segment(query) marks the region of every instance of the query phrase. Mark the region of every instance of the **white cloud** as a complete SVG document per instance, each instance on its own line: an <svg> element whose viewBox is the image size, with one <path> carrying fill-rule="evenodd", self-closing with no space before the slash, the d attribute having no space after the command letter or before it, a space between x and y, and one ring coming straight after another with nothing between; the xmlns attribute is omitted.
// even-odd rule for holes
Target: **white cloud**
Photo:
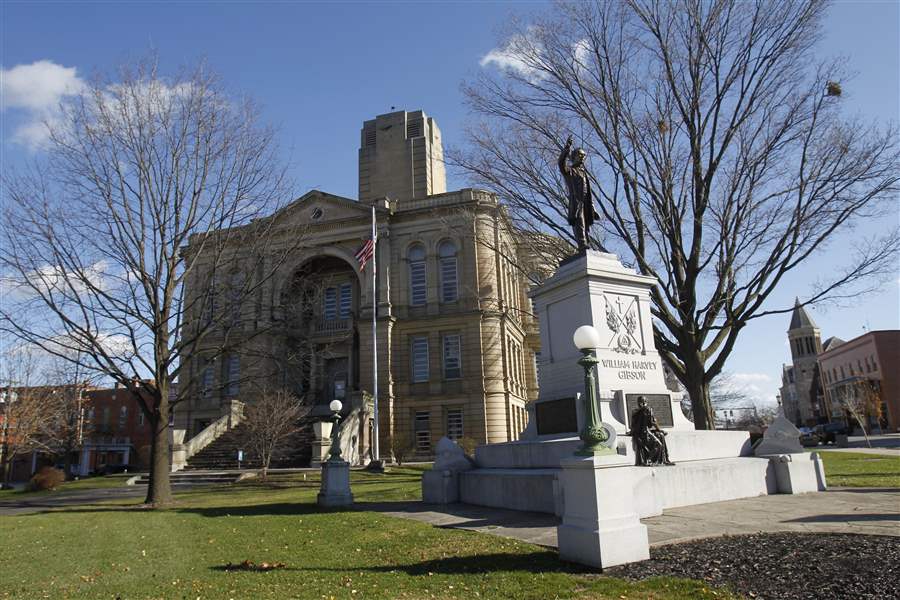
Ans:
<svg viewBox="0 0 900 600"><path fill-rule="evenodd" d="M525 36L520 34L511 36L503 47L492 49L478 61L481 67L487 67L492 65L499 69L516 72L531 81L537 81L544 78L545 74L532 65L540 61L540 57L543 52L543 47L535 38L533 34L537 31L532 27Z"/></svg>
<svg viewBox="0 0 900 600"><path fill-rule="evenodd" d="M742 372L724 372L714 382L714 395L718 397L722 404L721 408L730 408L771 405L774 401L780 382L776 382L774 378L766 373Z"/></svg>
<svg viewBox="0 0 900 600"><path fill-rule="evenodd" d="M95 289L103 291L109 289L109 266L106 261L100 260L86 267L80 272L69 272L58 266L47 264L18 278L14 276L0 276L0 292L8 300L26 300L33 297L38 293L53 293L65 296L89 294Z"/></svg>
<svg viewBox="0 0 900 600"><path fill-rule="evenodd" d="M767 382L766 383L773 381L770 375L763 373L732 373L730 376L732 380L736 383Z"/></svg>
<svg viewBox="0 0 900 600"><path fill-rule="evenodd" d="M60 102L69 96L79 93L85 86L84 81L78 77L76 68L63 66L47 60L42 60L29 64L18 65L8 69L0 69L0 110L5 111L9 109L23 113L23 121L13 130L12 140L33 150L38 149L46 141L48 133L46 123L54 120L58 114Z"/></svg>
<svg viewBox="0 0 900 600"><path fill-rule="evenodd" d="M10 69L0 69L0 109L21 108L33 111L54 109L63 96L76 93L83 88L84 82L77 76L76 67L67 68L47 60L42 60L26 65L18 65Z"/></svg>

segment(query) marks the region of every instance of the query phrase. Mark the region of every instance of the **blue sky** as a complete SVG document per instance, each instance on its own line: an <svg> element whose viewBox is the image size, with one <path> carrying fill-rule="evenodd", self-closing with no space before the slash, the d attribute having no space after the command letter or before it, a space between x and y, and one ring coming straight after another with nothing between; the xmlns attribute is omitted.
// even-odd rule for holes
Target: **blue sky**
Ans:
<svg viewBox="0 0 900 600"><path fill-rule="evenodd" d="M29 155L27 125L47 107L60 83L104 71L156 49L165 71L204 57L235 91L248 93L261 103L264 119L280 129L280 139L299 191L316 188L351 197L356 197L359 130L363 121L392 109L423 109L438 120L446 146L463 145L462 129L467 118L459 83L479 71L479 60L500 43L497 33L512 15L543 9L544 2L327 3L273 2L4 2L0 6L0 65L3 69L3 103L0 115L0 160L4 169ZM822 55L846 55L858 77L843 89L847 109L871 119L896 121L900 112L900 10L898 2L837 2L831 9L821 47ZM773 401L782 363L790 358L784 335L790 315L763 318L747 328L726 368L756 396ZM825 337L836 335L847 340L869 329L900 328L900 283L897 272L885 282L881 292L849 306L812 309ZM803 296L817 275L839 266L846 237L781 288L771 305L788 306L796 295ZM897 214L892 222L866 225L851 236L869 236L897 224ZM451 174L449 187L464 187L467 182ZM13 70L45 60L42 70ZM48 80L28 82L29 73L39 74Z"/></svg>

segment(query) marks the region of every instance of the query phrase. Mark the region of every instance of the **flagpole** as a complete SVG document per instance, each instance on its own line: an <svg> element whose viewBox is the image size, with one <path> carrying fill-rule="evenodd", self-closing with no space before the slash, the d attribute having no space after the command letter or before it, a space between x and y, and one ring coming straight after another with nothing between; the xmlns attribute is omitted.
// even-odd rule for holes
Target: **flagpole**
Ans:
<svg viewBox="0 0 900 600"><path fill-rule="evenodd" d="M377 304L378 302L376 284L377 286L377 260L376 215L375 206L373 202L372 209L372 240L373 244L372 255L372 330L373 350L372 354L373 358L373 417L374 421L373 426L373 463L380 463L379 434L378 386L378 359L377 336Z"/></svg>

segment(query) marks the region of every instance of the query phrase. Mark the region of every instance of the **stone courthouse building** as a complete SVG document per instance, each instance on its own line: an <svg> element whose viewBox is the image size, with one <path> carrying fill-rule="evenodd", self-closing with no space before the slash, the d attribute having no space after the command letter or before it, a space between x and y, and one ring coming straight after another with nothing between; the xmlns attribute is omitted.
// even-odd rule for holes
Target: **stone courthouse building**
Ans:
<svg viewBox="0 0 900 600"><path fill-rule="evenodd" d="M313 190L282 209L277 216L280 223L304 228L302 244L263 285L249 306L240 307L240 326L230 334L234 340L252 334L252 341L227 354L208 361L216 336L184 359L195 384L186 388L175 415L176 430L183 430L185 442L230 412L233 399L249 403L258 389L287 388L317 407L313 414L325 415L328 403L336 397L357 414L361 456L367 451L373 372L372 309L377 304L377 324L380 445L384 457L393 448L413 449L416 457L429 457L439 437L468 438L478 443L516 440L526 424L525 403L537 396L535 358L539 342L527 295L528 269L541 267L528 258L495 194L475 189L447 191L440 129L423 111L386 113L364 123L360 135L358 200ZM362 270L356 254L370 236L373 206L377 231L377 282L373 290L371 260ZM186 297L197 297L209 275L198 271L187 284ZM254 277L254 273L232 273L227 276L241 280Z"/></svg>

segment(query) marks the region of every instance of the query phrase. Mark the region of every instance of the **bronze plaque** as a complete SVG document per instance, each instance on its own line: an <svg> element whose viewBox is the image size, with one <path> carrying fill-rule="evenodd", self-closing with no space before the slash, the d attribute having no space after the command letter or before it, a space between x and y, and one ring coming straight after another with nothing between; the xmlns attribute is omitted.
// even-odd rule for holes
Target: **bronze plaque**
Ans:
<svg viewBox="0 0 900 600"><path fill-rule="evenodd" d="M577 432L577 415L574 397L536 403L535 408L538 435L544 435Z"/></svg>
<svg viewBox="0 0 900 600"><path fill-rule="evenodd" d="M660 427L674 427L671 399L670 395L666 394L626 394L626 410L630 427L631 416L637 408L637 398L642 395L647 399L647 403Z"/></svg>

